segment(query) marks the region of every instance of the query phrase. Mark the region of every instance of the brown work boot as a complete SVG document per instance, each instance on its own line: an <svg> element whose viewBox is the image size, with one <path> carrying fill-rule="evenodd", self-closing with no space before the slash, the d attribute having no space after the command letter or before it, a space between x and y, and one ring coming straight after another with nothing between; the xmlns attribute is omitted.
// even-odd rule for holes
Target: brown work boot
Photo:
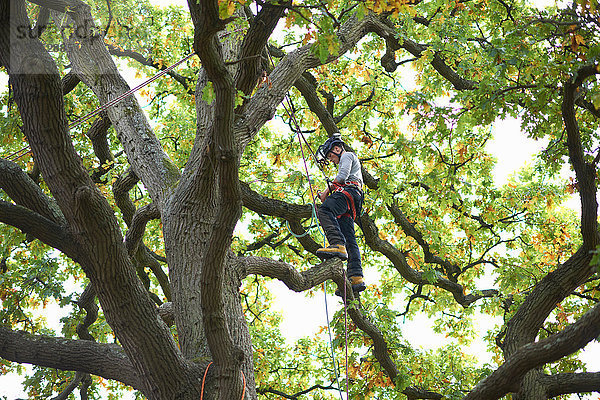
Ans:
<svg viewBox="0 0 600 400"><path fill-rule="evenodd" d="M334 257L338 257L343 260L347 260L348 256L344 245L331 245L327 247L320 248L316 251L316 255L320 258L325 259L333 258Z"/></svg>
<svg viewBox="0 0 600 400"><path fill-rule="evenodd" d="M366 285L362 276L354 276L349 278L351 283L352 289L353 292L355 296L366 289ZM335 295L340 297L344 297L343 296L342 292L338 289L335 290Z"/></svg>

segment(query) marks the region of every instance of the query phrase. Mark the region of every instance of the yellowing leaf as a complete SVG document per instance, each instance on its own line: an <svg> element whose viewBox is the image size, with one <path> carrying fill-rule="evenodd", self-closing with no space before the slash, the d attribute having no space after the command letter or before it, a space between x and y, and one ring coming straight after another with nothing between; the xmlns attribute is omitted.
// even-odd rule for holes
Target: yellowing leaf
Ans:
<svg viewBox="0 0 600 400"><path fill-rule="evenodd" d="M592 95L592 103L597 110L600 109L600 93L594 93L596 94Z"/></svg>

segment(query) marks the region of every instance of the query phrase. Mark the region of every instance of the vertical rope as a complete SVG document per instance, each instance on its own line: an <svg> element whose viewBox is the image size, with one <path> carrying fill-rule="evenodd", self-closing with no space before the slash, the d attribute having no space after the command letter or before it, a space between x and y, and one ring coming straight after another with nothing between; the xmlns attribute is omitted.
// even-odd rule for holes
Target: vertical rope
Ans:
<svg viewBox="0 0 600 400"><path fill-rule="evenodd" d="M307 162L305 157L301 136L302 135L300 130L295 121L295 118L293 118L297 128L297 134L302 156L307 177L309 185L311 197L312 201L315 206L315 210L316 208L316 200L314 194L312 183L310 178L310 174L308 168Z"/></svg>
<svg viewBox="0 0 600 400"><path fill-rule="evenodd" d="M347 286L344 278L344 318L345 350L345 360L346 382L346 399L349 400L349 384L348 361L348 338L347 315Z"/></svg>
<svg viewBox="0 0 600 400"><path fill-rule="evenodd" d="M336 381L338 388L340 399L343 400L342 392L340 388L339 379L338 365L336 361L335 356L330 324L328 309L327 297L326 286L326 282L323 282L323 286L325 306L325 310L329 339L331 354Z"/></svg>
<svg viewBox="0 0 600 400"><path fill-rule="evenodd" d="M289 110L285 103L281 103L293 124L299 141L302 156L309 185L313 206L313 210L316 210L316 200L314 193L306 159L302 143L303 140L320 170L324 176L327 182L329 182L329 178L321 166L317 161L316 156L303 134L295 117L294 107L287 92L284 99L289 104ZM324 282L323 287L324 291L325 307L328 330L329 338L331 346L331 354L338 387L341 400L343 400L342 391L339 384L338 366L335 359L333 343L329 318L326 289L326 283ZM348 359L348 336L347 319L346 296L346 285L344 281L344 323L346 372L346 400L350 399L349 398ZM274 63L267 46L266 50L272 66L274 67ZM324 232L320 231L323 237L323 246L325 247L326 244Z"/></svg>

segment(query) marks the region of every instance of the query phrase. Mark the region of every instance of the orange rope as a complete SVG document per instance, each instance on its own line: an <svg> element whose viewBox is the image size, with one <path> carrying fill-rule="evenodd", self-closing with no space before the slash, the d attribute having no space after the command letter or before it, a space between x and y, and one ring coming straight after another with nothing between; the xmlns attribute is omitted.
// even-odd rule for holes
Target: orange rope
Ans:
<svg viewBox="0 0 600 400"><path fill-rule="evenodd" d="M243 389L242 396L241 400L243 400L245 397L246 385L246 381L245 376L242 370L241 372L243 380Z"/></svg>
<svg viewBox="0 0 600 400"><path fill-rule="evenodd" d="M201 389L201 393L200 400L204 399L203 398L204 389L205 381L208 371L209 367L213 364L212 360L207 366L203 377ZM245 399L246 384L246 380L243 371L241 371L242 376L243 380L243 389L242 396L241 400Z"/></svg>
<svg viewBox="0 0 600 400"><path fill-rule="evenodd" d="M201 393L200 400L204 399L203 398L204 388L205 381L209 367L211 366L213 362L211 361L207 366L203 377L201 389Z"/></svg>

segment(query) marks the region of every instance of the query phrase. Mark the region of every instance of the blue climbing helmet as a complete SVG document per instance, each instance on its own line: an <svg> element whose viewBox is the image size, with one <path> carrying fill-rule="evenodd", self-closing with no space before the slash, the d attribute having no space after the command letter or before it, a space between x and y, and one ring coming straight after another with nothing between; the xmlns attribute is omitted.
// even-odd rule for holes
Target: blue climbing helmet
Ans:
<svg viewBox="0 0 600 400"><path fill-rule="evenodd" d="M344 147L344 143L341 138L341 134L338 132L336 132L323 143L323 144L318 147L316 154L316 159L319 164L325 165L328 163L327 154L332 150L335 145L339 146L343 148ZM339 157L341 154L333 153Z"/></svg>

